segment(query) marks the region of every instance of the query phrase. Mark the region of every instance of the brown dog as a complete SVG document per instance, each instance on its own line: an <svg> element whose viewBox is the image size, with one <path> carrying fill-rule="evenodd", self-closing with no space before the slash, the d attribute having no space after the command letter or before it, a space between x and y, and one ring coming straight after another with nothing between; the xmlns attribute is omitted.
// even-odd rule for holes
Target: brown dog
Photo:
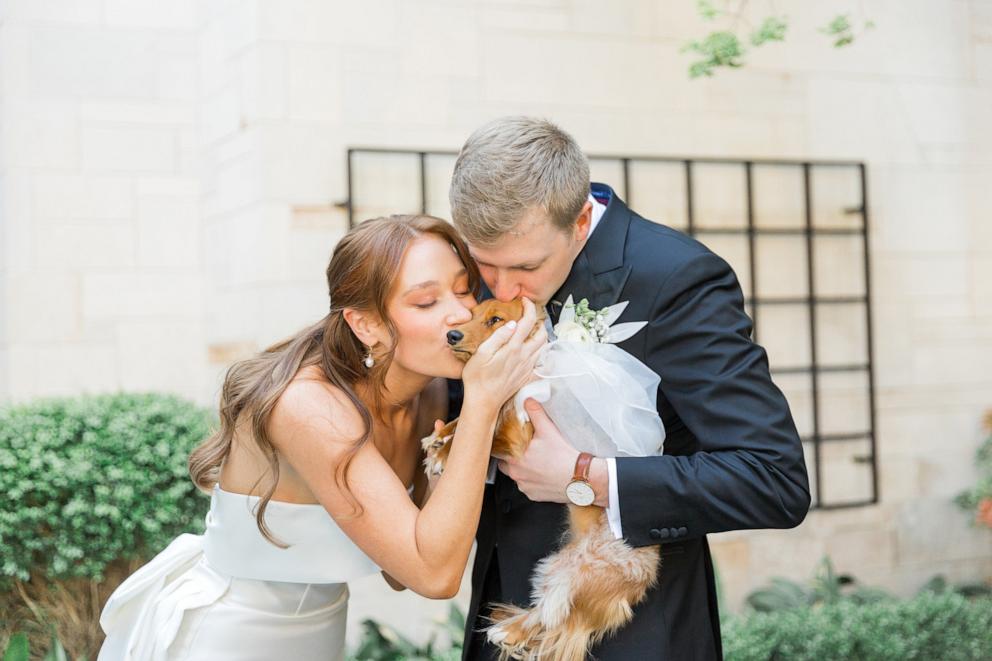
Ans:
<svg viewBox="0 0 992 661"><path fill-rule="evenodd" d="M632 618L633 608L656 582L659 563L659 547L651 546L634 549L611 533L603 507L569 505L569 526L560 549L537 564L532 581L532 601L529 609L507 604L494 604L489 618L492 623L486 630L490 642L500 647L501 659L576 661L585 659L590 646L624 626ZM475 307L470 321L449 332L448 340L458 357L467 361L485 339L506 322L522 318L523 306L520 299L505 303L491 298ZM531 423L518 421L511 398L500 410L492 447L492 455L520 458L534 435ZM440 475L448 455L457 419L423 441L426 471L429 477Z"/></svg>

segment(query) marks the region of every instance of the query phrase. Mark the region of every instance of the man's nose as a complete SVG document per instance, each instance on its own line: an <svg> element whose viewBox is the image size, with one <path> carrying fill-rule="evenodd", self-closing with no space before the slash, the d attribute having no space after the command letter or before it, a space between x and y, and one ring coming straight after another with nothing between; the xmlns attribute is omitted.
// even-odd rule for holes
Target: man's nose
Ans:
<svg viewBox="0 0 992 661"><path fill-rule="evenodd" d="M497 283L495 287L491 290L495 298L503 302L511 301L519 296L519 285L509 283L507 284Z"/></svg>
<svg viewBox="0 0 992 661"><path fill-rule="evenodd" d="M452 330L447 332L447 341L450 345L454 345L461 341L464 336L462 332L457 330Z"/></svg>

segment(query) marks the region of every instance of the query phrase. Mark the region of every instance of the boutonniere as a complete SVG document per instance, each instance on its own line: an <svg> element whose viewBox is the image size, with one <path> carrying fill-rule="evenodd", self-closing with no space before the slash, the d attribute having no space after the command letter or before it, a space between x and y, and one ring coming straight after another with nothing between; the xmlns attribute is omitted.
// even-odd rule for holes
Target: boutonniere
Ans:
<svg viewBox="0 0 992 661"><path fill-rule="evenodd" d="M558 323L552 327L556 340L566 342L615 344L626 340L647 325L647 321L629 322L613 325L628 305L629 300L598 310L590 308L588 300L584 298L575 304L570 294L563 307Z"/></svg>

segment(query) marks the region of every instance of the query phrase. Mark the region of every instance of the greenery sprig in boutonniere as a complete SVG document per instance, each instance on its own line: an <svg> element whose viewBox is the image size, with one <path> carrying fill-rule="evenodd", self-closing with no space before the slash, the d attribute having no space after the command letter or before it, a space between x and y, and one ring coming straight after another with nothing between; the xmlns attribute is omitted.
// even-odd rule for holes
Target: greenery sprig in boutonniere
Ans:
<svg viewBox="0 0 992 661"><path fill-rule="evenodd" d="M618 343L632 336L648 323L644 321L613 325L628 305L626 301L598 310L593 310L590 306L588 300L584 298L575 304L570 294L564 305L558 322L553 328L555 339L568 342L591 343Z"/></svg>

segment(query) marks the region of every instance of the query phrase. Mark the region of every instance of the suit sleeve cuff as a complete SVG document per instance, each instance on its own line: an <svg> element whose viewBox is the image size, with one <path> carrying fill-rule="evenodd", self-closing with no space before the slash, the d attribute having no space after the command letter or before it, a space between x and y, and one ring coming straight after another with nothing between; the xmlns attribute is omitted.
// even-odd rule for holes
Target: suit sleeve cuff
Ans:
<svg viewBox="0 0 992 661"><path fill-rule="evenodd" d="M610 457L605 459L608 471L608 481L609 503L607 509L607 517L610 528L616 539L622 539L623 537L620 516L620 508L617 481L617 477L616 462L615 458Z"/></svg>

